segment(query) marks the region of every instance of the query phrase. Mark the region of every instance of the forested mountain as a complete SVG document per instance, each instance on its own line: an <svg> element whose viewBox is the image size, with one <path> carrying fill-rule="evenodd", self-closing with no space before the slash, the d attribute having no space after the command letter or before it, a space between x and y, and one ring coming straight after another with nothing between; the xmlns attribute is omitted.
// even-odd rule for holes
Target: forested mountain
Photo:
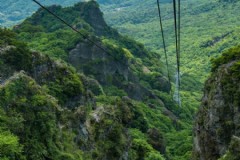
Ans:
<svg viewBox="0 0 240 160"><path fill-rule="evenodd" d="M188 1L182 1L182 10L181 15L182 27L181 31L182 35L181 40L181 61L182 102L185 107L194 108L198 107L201 94L201 88L203 88L203 84L210 70L210 59L216 56L224 50L238 44L239 34L239 23L237 15L239 14L239 10L240 2L236 1L209 1L205 0L197 1L192 0ZM107 23L116 28L122 33L130 36L143 43L150 50L158 53L163 57L162 45L160 35L157 6L155 1L150 0L144 1L134 0L118 1L100 0L101 8L104 12L104 16L107 21ZM1 25L10 25L32 14L38 7L34 2L18 0L19 1L2 1L0 11L3 15L1 21ZM174 41L173 12L171 1L167 0L165 1L160 1L163 15L163 22L167 43L168 55L170 60L172 80L174 83L174 79L176 60L175 56ZM68 5L76 3L77 0L68 1L64 0L52 0L50 1L41 1L44 5L55 4ZM16 18L15 11L21 16L19 18L11 20L11 17ZM189 104L189 99L192 103Z"/></svg>
<svg viewBox="0 0 240 160"><path fill-rule="evenodd" d="M192 0L188 1L182 1L182 6L181 19L182 23L181 36L181 61L182 102L185 107L194 108L198 107L201 94L201 89L203 88L203 84L210 70L210 60L218 55L224 50L238 44L239 36L239 21L238 19L240 2L238 1L209 1L205 0L197 1ZM160 35L160 31L156 1L148 0L131 0L121 1L99 0L106 20L109 25L117 29L123 34L133 37L144 44L150 50L158 53L163 57L164 57ZM38 7L34 2L19 0L17 1L2 1L0 11L3 15L1 20L1 25L9 25L14 24L19 21L32 14ZM176 62L174 44L174 35L173 18L172 1L168 0L164 1L160 1L163 15L163 22L168 52L171 68L172 81L174 82L174 78ZM76 3L79 0L73 0L69 1L63 0L53 0L49 1L39 1L46 5L54 4L69 5ZM187 102L191 101L191 104Z"/></svg>
<svg viewBox="0 0 240 160"><path fill-rule="evenodd" d="M177 105L172 99L170 92L171 86L164 75L160 56L156 53L147 51L144 46L128 37L123 36L106 24L97 3L92 1L85 3L79 3L71 7L64 8L55 5L47 8L53 11L78 29L80 33L102 46L104 50L91 43L80 35L71 30L44 10L40 9L21 24L14 27L12 31L5 29L0 29L0 83L0 159L51 159L55 160L66 159L72 160L81 159L155 159L159 160L166 159L188 159L191 154L191 131L188 130L191 117L194 111L184 109L179 112Z"/></svg>
<svg viewBox="0 0 240 160"><path fill-rule="evenodd" d="M181 18L181 69L181 77L182 89L181 93L184 107L189 107L193 106L198 107L197 101L199 101L201 96L201 90L210 70L210 60L218 56L221 52L238 44L240 39L239 30L240 23L239 19L240 11L239 9L240 5L240 1L213 1L203 0L199 1L191 0L182 1ZM133 37L144 44L150 50L160 53L163 58L164 56L160 32L157 6L156 1L149 0L138 3L133 3L127 6L119 6L118 4L114 4L103 7L104 14L108 24L116 28L122 33ZM175 66L176 62L174 32L174 25L172 3L164 3L160 0L163 17L163 25L165 33L167 48L171 66ZM175 69L171 68L172 74L175 72Z"/></svg>
<svg viewBox="0 0 240 160"><path fill-rule="evenodd" d="M0 28L0 159L8 160L17 159L23 160L27 159L78 160L105 159L158 160L167 159L171 160L206 159L238 160L239 128L239 47L227 50L238 45L240 41L239 14L240 2L236 0L201 1L189 0L182 1L181 8L181 91L182 107L180 108L173 99L176 65L172 0L160 0L163 17L163 22L170 65L171 82L168 81L159 24L157 5L155 0L99 0L100 6L94 1L76 3L80 0L38 0L80 32L76 33L30 0L5 1L0 0L0 26L9 26L11 30ZM200 104L204 82L207 78L211 72L209 80L205 83L204 97L193 128L194 116ZM223 56L218 56L223 52Z"/></svg>

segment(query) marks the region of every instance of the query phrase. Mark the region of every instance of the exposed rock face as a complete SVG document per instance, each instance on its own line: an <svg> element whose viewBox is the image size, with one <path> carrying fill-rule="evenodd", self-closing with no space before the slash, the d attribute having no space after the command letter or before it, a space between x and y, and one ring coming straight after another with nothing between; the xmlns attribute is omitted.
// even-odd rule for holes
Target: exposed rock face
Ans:
<svg viewBox="0 0 240 160"><path fill-rule="evenodd" d="M3 84L5 81L7 79L12 75L14 71L8 66L3 64L1 64L0 67L0 84ZM0 56L2 55L7 51L11 49L11 47L9 46L5 47L0 47Z"/></svg>
<svg viewBox="0 0 240 160"><path fill-rule="evenodd" d="M99 8L99 6L95 1L91 1L87 3L80 3L75 6L78 7L80 12L80 16L84 18L85 21L91 25L94 29L97 35L101 35L106 34L109 28L103 18L103 14Z"/></svg>
<svg viewBox="0 0 240 160"><path fill-rule="evenodd" d="M239 59L235 58L229 62L222 65L214 72L210 78L206 83L204 96L202 100L202 104L200 110L197 115L194 131L194 159L205 160L216 160L223 156L227 151L231 151L230 144L234 143L236 146L239 145L239 141L232 141L235 139L239 139L240 135L240 96ZM237 53L235 57L238 57L239 53ZM231 138L234 136L236 138Z"/></svg>
<svg viewBox="0 0 240 160"><path fill-rule="evenodd" d="M148 90L138 83L138 77L134 75L134 73L130 69L127 58L120 61L114 60L113 57L108 54L104 53L104 51L86 42L80 42L74 49L70 51L69 56L69 63L73 65L79 72L83 72L84 74L89 76L93 76L99 81L101 85L107 85L112 84L117 86L120 88L124 89L127 94L132 98L136 100L143 100L145 96L151 97L155 96ZM157 79L159 82L158 87L163 90L167 88L166 90L170 90L170 86L168 82L162 76ZM126 83L122 82L126 81Z"/></svg>
<svg viewBox="0 0 240 160"><path fill-rule="evenodd" d="M82 43L80 43L70 52L69 57L69 62L78 70L90 75L95 75L95 76L99 81L100 82L104 84L109 83L107 79L108 74L109 75L114 75L115 73L119 73L124 76L125 79L129 78L128 77L128 67L126 64L125 66L120 63L110 59L113 57L111 57L95 46L90 45L92 44Z"/></svg>

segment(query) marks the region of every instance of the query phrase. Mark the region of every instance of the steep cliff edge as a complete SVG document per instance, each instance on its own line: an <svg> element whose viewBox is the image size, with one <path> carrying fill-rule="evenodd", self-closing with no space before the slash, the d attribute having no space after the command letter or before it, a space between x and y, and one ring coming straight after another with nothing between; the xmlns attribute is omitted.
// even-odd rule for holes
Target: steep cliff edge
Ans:
<svg viewBox="0 0 240 160"><path fill-rule="evenodd" d="M236 47L227 51L219 58L213 60L213 72L211 76L208 80L205 85L204 96L202 100L202 104L200 109L197 115L194 131L194 159L205 160L216 160L220 158L224 160L227 159L236 160L240 159L239 148L240 143L239 139L240 135L240 47Z"/></svg>

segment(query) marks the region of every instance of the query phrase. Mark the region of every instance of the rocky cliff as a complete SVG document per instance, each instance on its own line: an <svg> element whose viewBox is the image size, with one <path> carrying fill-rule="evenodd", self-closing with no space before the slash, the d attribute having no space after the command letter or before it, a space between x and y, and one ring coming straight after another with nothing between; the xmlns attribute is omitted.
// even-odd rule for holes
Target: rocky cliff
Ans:
<svg viewBox="0 0 240 160"><path fill-rule="evenodd" d="M195 126L194 131L194 159L205 160L216 160L220 158L228 160L236 160L240 159L239 148L240 143L239 139L240 135L240 47L236 47L227 51L219 58L213 60L213 65L212 74L208 80L205 85L204 96L202 100L202 104L196 118Z"/></svg>

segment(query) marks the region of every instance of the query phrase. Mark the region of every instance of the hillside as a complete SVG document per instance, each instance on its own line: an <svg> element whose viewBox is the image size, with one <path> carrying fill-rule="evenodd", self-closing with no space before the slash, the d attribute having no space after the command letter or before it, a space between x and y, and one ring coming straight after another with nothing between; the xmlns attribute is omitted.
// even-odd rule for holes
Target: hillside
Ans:
<svg viewBox="0 0 240 160"><path fill-rule="evenodd" d="M202 95L201 90L210 70L210 59L215 57L225 50L238 44L239 37L239 23L238 18L240 2L234 0L232 1L209 1L205 0L197 1L192 0L188 1L182 1L182 23L181 62L182 92L181 90L183 108L197 108ZM156 2L148 0L146 1L128 0L124 1L98 0L104 13L104 17L109 25L119 30L123 34L132 37L138 41L141 42L151 51L159 53L162 57L164 56L160 37L158 15ZM4 26L10 26L17 23L30 15L39 7L31 1L18 0L17 2L7 1L3 1L1 4L0 11L3 16L1 16L0 24ZM172 81L174 82L175 67L176 63L175 56L173 28L173 16L172 5L169 0L165 0L161 2L165 32L166 36ZM78 2L78 0L73 0L69 1L63 0L53 0L49 1L41 1L44 5L57 4L68 6ZM166 75L166 67L164 71ZM187 103L191 100L191 104Z"/></svg>
<svg viewBox="0 0 240 160"><path fill-rule="evenodd" d="M183 102L183 107L190 107L194 106L196 109L199 105L199 102L202 95L201 90L203 87L204 82L210 72L210 60L218 56L221 52L239 44L240 37L239 22L239 14L240 1L213 1L203 0L199 1L191 0L187 1L182 1L181 24L182 24L181 31L181 65L182 89L181 93ZM149 50L159 53L163 58L162 42L160 32L157 6L156 1L149 0L138 3L133 0L129 0L120 4L103 5L104 17L109 25L119 30L121 34L132 36L138 41L143 43ZM163 24L165 32L165 36L167 41L167 48L170 61L171 69L173 76L175 71L174 67L176 64L174 37L174 27L172 3L167 3L160 0L163 17Z"/></svg>
<svg viewBox="0 0 240 160"><path fill-rule="evenodd" d="M73 31L31 1L0 1L0 26L12 26L11 30L0 29L0 159L51 159L55 160L66 159L90 159L112 159L181 160L196 159L239 159L238 150L239 142L238 125L239 87L239 67L238 63L239 47L229 50L228 49L239 44L240 36L239 23L239 12L240 2L235 0L201 1L182 1L181 58L181 87L182 109L173 101L175 74L175 63L172 0L161 1L166 40L170 63L171 82L168 81L164 57L161 42L156 1L146 0L127 0L123 2L116 0L99 0L100 6L94 1L77 3L79 0L58 0L40 1L45 5L56 4L47 7L78 30L80 34ZM203 102L197 115L194 129L194 145L192 134L192 123L196 112L201 100L203 85L211 70L211 59L218 57L224 51L223 56L213 60L212 74L205 85ZM92 39L96 44L91 43L88 39ZM192 143L194 148L192 155Z"/></svg>
<svg viewBox="0 0 240 160"><path fill-rule="evenodd" d="M239 86L240 82L240 48L239 46L224 52L222 56L214 60L213 63L212 73L210 77L207 81L205 85L204 94L201 107L197 115L195 124L194 135L194 159L208 160L209 159L214 160L218 160L221 156L221 160L237 160L240 158L239 149L240 144L239 123L240 90Z"/></svg>
<svg viewBox="0 0 240 160"><path fill-rule="evenodd" d="M142 42L152 51L159 53L163 57L163 53L158 51L160 46L158 42L161 40L157 37L161 35L154 33L159 33L157 14L157 10L149 9L157 5L152 1L141 1L141 3L137 3L140 1L132 0L128 0L120 3L120 1L109 1L103 0L98 2L102 3L100 4L101 8L104 12L105 18L109 24L119 29L122 33L127 34L131 37L133 36L141 42ZM206 76L206 71L209 67L205 67L203 73L201 69L196 69L196 67L200 66L205 64L203 63L198 64L193 61L188 60L190 63L186 66L182 64L182 98L183 102L182 103L184 108L187 108L187 110L193 110L197 108L201 95L202 83L203 85L204 78L200 78ZM13 3L3 2L6 6L1 9L7 14L5 15L11 15L16 8L16 6L26 6L27 1L18 0L17 3ZM171 44L171 48L170 52L171 58L170 57L171 62L170 67L172 82L175 82L175 67L175 58L173 50L173 44ZM53 1L41 2L47 5L52 3L56 4L60 4L67 5L72 4L76 1L57 0L59 1ZM164 14L171 14L170 9L171 5L169 0L164 1L160 1L163 3L163 8L170 10ZM31 13L37 9L37 5L32 2L27 5L31 11ZM28 13L24 10L27 8L23 8L21 11L22 18L26 17L31 15L29 11ZM165 64L160 62L160 67L164 69L160 71L167 76ZM147 36L140 35L144 39L137 37L139 33L146 33ZM121 29L121 26L126 26L124 27L130 31L125 32L125 31ZM124 24L126 23L131 23L132 27ZM137 10L141 10L144 11L138 14ZM145 22L149 21L149 24L144 26ZM146 39L152 43L145 43ZM181 61L186 61L186 59L182 57ZM132 29L133 26L136 26L137 28ZM203 62L208 62L205 58ZM191 2L195 5L198 3ZM116 12L119 8L121 11ZM6 23L10 21L6 19ZM194 66L190 66L191 62ZM187 2L182 5L187 5ZM163 59L161 59L161 61L166 61ZM190 47L193 46L186 44ZM150 24L150 23L154 22L154 24ZM170 26L169 29L173 29ZM192 43L192 40L188 42ZM124 9L123 12L121 9ZM128 12L130 16L128 16ZM13 22L14 24L17 22ZM187 102L191 101L191 103ZM146 28L143 30L141 29ZM148 29L151 28L151 30Z"/></svg>
<svg viewBox="0 0 240 160"><path fill-rule="evenodd" d="M105 48L106 52L97 47L55 19L44 10L40 9L21 24L13 28L13 31L1 29L0 34L2 38L0 42L0 98L0 136L4 138L0 139L1 158L10 159L75 159L155 159L159 160L166 159L188 159L191 155L191 130L189 130L192 116L194 110L190 108L179 111L170 93L171 85L165 76L161 57L156 53L147 51L142 44L120 34L105 23L98 5L95 1L84 3L79 3L71 7L64 8L56 5L47 7L66 20L83 34Z"/></svg>

